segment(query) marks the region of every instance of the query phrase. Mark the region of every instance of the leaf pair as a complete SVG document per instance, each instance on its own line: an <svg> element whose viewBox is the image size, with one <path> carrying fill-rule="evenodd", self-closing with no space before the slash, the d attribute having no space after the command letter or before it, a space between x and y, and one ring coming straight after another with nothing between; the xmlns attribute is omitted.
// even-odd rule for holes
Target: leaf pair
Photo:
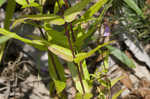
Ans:
<svg viewBox="0 0 150 99"><path fill-rule="evenodd" d="M86 53L81 53L77 54L75 58L73 59L72 53L71 50L68 49L55 44L51 44L48 48L49 50L61 58L65 60L70 62L74 61L75 63L79 63L79 62L84 60L85 59L89 57L93 54L98 50L103 47L111 43L112 43L112 41L110 42L105 43L101 45L100 45L94 49Z"/></svg>

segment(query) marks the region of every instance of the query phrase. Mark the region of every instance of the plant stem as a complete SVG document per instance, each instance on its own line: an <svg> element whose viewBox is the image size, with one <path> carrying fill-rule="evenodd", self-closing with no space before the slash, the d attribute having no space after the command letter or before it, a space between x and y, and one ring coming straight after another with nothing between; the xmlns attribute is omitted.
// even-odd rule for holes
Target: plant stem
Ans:
<svg viewBox="0 0 150 99"><path fill-rule="evenodd" d="M68 39L68 44L69 42L70 49L72 52L73 58L75 58L75 53L73 49L73 47L71 41L69 32L67 28L68 24L69 23L65 23L64 27L65 25L65 33ZM82 77L80 72L79 65L75 63L74 64L76 65L78 73L79 78L83 92L84 95L85 93L85 89L82 81ZM75 43L75 38L72 26L72 22L70 25L71 30L72 34L71 32L72 36L73 43L74 41ZM66 8L69 8L68 0L64 0ZM82 64L80 65L82 73L83 74Z"/></svg>
<svg viewBox="0 0 150 99"><path fill-rule="evenodd" d="M82 63L84 62L80 61L80 68L82 77L84 77L84 75L82 65Z"/></svg>
<svg viewBox="0 0 150 99"><path fill-rule="evenodd" d="M71 22L70 25L70 26L72 38L73 42L75 42L76 41L75 36L73 31L73 27Z"/></svg>
<svg viewBox="0 0 150 99"><path fill-rule="evenodd" d="M65 33L68 39L68 44L69 42L70 49L72 52L73 58L75 58L75 55L72 45L69 32L67 28L67 25L69 24L65 23L64 27L65 25ZM81 75L80 70L78 64L75 63L75 64L77 68L79 79L82 87L83 93L84 95L85 93L84 85L83 84Z"/></svg>

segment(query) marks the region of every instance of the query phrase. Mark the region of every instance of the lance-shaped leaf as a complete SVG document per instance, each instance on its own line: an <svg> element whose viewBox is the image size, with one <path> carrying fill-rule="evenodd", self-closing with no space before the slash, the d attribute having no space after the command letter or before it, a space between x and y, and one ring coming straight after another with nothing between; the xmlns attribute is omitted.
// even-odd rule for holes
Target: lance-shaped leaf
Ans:
<svg viewBox="0 0 150 99"><path fill-rule="evenodd" d="M100 0L97 2L92 6L85 12L84 17L87 17L85 18L93 16L105 3L109 0Z"/></svg>
<svg viewBox="0 0 150 99"><path fill-rule="evenodd" d="M0 36L0 44L4 43L5 42L11 38L10 36Z"/></svg>
<svg viewBox="0 0 150 99"><path fill-rule="evenodd" d="M66 22L70 22L74 20L79 13L80 13L82 9L86 7L87 5L91 0L80 0L82 1L78 3L72 7L66 10L64 14L64 18Z"/></svg>
<svg viewBox="0 0 150 99"><path fill-rule="evenodd" d="M85 80L90 80L90 75L88 71L86 61L84 60L82 64L84 77Z"/></svg>
<svg viewBox="0 0 150 99"><path fill-rule="evenodd" d="M122 52L118 49L114 47L110 46L105 46L109 49L107 50L110 50L110 54L111 54L118 59L127 66L131 68L135 68L136 67L132 60L128 58L130 57L127 56Z"/></svg>
<svg viewBox="0 0 150 99"><path fill-rule="evenodd" d="M13 27L18 24L20 23L24 23L26 19L27 20L31 20L40 21L45 21L51 24L59 25L63 25L65 23L64 19L59 16L50 14L51 15L26 15L14 21L13 25L11 26Z"/></svg>
<svg viewBox="0 0 150 99"><path fill-rule="evenodd" d="M89 57L93 54L98 50L103 47L113 42L114 41L109 41L111 42L107 42L103 44L98 46L92 50L86 53L80 53L76 55L76 58L74 58L74 62L77 63L78 63L83 60Z"/></svg>
<svg viewBox="0 0 150 99"><path fill-rule="evenodd" d="M55 66L52 60L54 60L52 58L53 56L51 52L48 52L48 66L49 74L53 81L54 80L58 80L57 72L55 68Z"/></svg>
<svg viewBox="0 0 150 99"><path fill-rule="evenodd" d="M64 82L65 82L66 78L65 77L64 67L61 63L56 55L53 55L55 64L56 64L56 68L59 75L60 80Z"/></svg>
<svg viewBox="0 0 150 99"><path fill-rule="evenodd" d="M54 80L55 85L57 92L57 94L61 93L65 88L66 87L66 83L62 81L58 80Z"/></svg>
<svg viewBox="0 0 150 99"><path fill-rule="evenodd" d="M35 45L44 46L46 46L44 45L49 43L43 40L30 40L22 37L12 32L6 30L2 28L0 28L0 34L2 34L11 38L17 39L28 44Z"/></svg>
<svg viewBox="0 0 150 99"><path fill-rule="evenodd" d="M10 32L4 29L0 28L0 34L2 34L6 36L20 40L26 43L32 43L32 41L21 37L16 34L12 32Z"/></svg>
<svg viewBox="0 0 150 99"><path fill-rule="evenodd" d="M61 46L54 44L52 44L47 48L56 55L65 60L71 62L73 61L73 58L71 50L68 49Z"/></svg>

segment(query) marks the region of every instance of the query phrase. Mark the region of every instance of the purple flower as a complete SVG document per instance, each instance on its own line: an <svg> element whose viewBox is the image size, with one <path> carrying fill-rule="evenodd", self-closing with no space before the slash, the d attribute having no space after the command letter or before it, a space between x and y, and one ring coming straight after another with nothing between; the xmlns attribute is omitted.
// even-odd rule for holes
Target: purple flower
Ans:
<svg viewBox="0 0 150 99"><path fill-rule="evenodd" d="M109 29L108 25L105 25L104 35L102 36L110 36L110 27Z"/></svg>
<svg viewBox="0 0 150 99"><path fill-rule="evenodd" d="M106 36L110 36L110 33L106 33L105 31L104 36L108 37Z"/></svg>

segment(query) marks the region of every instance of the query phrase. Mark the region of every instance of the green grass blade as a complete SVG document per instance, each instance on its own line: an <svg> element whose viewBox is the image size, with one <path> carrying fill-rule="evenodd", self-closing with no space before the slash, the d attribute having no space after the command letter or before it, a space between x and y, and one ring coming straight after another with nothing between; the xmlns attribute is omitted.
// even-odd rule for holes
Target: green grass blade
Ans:
<svg viewBox="0 0 150 99"><path fill-rule="evenodd" d="M135 0L124 0L125 3L136 12L136 13L142 17L143 17L143 15L142 11L137 5L134 1Z"/></svg>

